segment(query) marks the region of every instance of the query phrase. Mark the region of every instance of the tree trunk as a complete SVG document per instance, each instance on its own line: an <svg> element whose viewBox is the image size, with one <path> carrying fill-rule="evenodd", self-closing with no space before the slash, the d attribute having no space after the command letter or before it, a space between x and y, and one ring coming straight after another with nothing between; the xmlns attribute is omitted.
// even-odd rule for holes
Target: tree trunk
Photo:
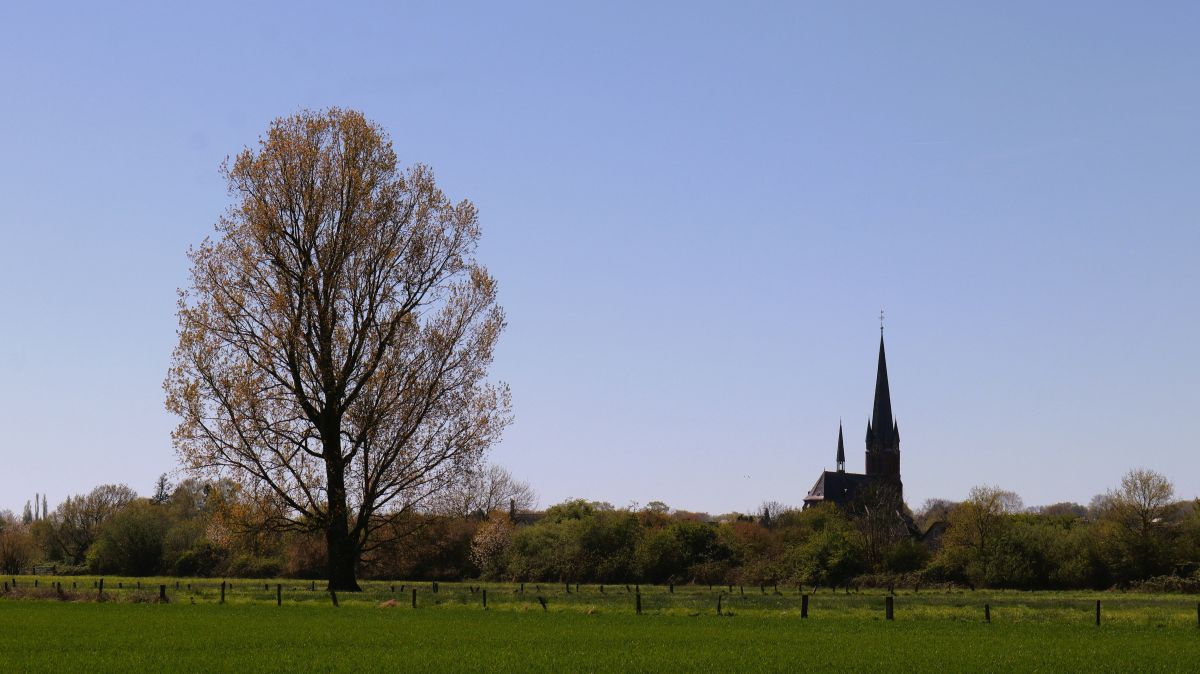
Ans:
<svg viewBox="0 0 1200 674"><path fill-rule="evenodd" d="M361 591L356 579L356 567L358 560L357 542L351 539L349 531L344 472L344 467L341 463L340 436L335 433L332 442L326 441L326 458L328 511L329 519L326 530L326 536L328 559L328 589L335 591Z"/></svg>
<svg viewBox="0 0 1200 674"><path fill-rule="evenodd" d="M351 591L356 592L361 590L356 579L357 554L354 543L349 537L346 523L344 519L338 521L331 522L327 530L328 570L329 574L328 589L339 591Z"/></svg>

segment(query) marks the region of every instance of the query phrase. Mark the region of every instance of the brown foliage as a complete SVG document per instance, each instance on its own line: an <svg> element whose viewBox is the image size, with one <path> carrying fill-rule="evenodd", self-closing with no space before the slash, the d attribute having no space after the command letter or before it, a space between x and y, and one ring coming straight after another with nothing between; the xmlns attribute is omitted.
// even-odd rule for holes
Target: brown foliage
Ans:
<svg viewBox="0 0 1200 674"><path fill-rule="evenodd" d="M218 237L192 250L191 288L179 298L179 342L165 383L168 409L182 418L173 436L180 457L191 470L229 476L246 485L246 493L269 502L273 525L325 531L334 589L355 589L354 568L362 553L378 543L391 517L421 502L472 467L508 421L508 390L488 384L485 374L505 318L496 303L496 283L472 257L480 234L475 207L465 200L454 204L439 190L429 169L420 164L401 171L387 135L357 112L333 109L277 119L257 148L243 150L224 171L235 203L217 225Z"/></svg>

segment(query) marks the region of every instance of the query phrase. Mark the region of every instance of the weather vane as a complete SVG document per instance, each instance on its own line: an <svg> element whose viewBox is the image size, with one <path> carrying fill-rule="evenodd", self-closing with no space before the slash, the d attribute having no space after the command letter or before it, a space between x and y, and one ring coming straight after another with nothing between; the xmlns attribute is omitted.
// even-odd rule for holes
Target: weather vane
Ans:
<svg viewBox="0 0 1200 674"><path fill-rule="evenodd" d="M880 325L881 335L882 335L884 328L884 313L883 309L881 309L879 318L880 320Z"/></svg>

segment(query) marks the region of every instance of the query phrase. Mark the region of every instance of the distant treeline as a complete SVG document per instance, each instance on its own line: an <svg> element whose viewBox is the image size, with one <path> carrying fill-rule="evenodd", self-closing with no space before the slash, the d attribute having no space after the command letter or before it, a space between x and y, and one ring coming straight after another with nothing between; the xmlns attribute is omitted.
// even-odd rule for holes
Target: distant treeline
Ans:
<svg viewBox="0 0 1200 674"><path fill-rule="evenodd" d="M546 582L862 586L927 586L950 583L962 586L1030 589L1123 588L1200 592L1200 500L1176 501L1169 480L1153 471L1130 471L1117 488L1094 498L1088 506L1070 503L1026 509L1014 494L995 487L976 487L965 502L928 500L918 512L887 510L864 500L843 511L829 504L802 510L769 503L753 514L710 515L672 510L657 501L644 508L614 508L610 504L573 500L531 513L532 492L495 467L487 480L475 481L471 493L456 493L400 520L363 559L364 577L439 580L474 578ZM110 573L148 575L323 578L325 550L319 529L294 524L285 530L266 526L235 484L187 481L171 487L163 478L151 498L140 498L128 487L107 485L67 500L50 512L43 506L20 517L0 512L0 568L3 572Z"/></svg>

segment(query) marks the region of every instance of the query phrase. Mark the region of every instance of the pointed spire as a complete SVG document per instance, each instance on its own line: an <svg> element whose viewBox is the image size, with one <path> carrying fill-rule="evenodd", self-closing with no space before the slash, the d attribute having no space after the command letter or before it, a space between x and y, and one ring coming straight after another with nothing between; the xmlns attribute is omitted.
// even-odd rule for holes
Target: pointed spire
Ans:
<svg viewBox="0 0 1200 674"><path fill-rule="evenodd" d="M891 447L892 443L891 432L894 424L893 420L884 343L881 331L876 384L871 424L869 428L884 436L880 438L882 446Z"/></svg>
<svg viewBox="0 0 1200 674"><path fill-rule="evenodd" d="M837 470L839 472L845 472L845 456L843 434L842 424L839 421L839 430L837 452L836 458Z"/></svg>

